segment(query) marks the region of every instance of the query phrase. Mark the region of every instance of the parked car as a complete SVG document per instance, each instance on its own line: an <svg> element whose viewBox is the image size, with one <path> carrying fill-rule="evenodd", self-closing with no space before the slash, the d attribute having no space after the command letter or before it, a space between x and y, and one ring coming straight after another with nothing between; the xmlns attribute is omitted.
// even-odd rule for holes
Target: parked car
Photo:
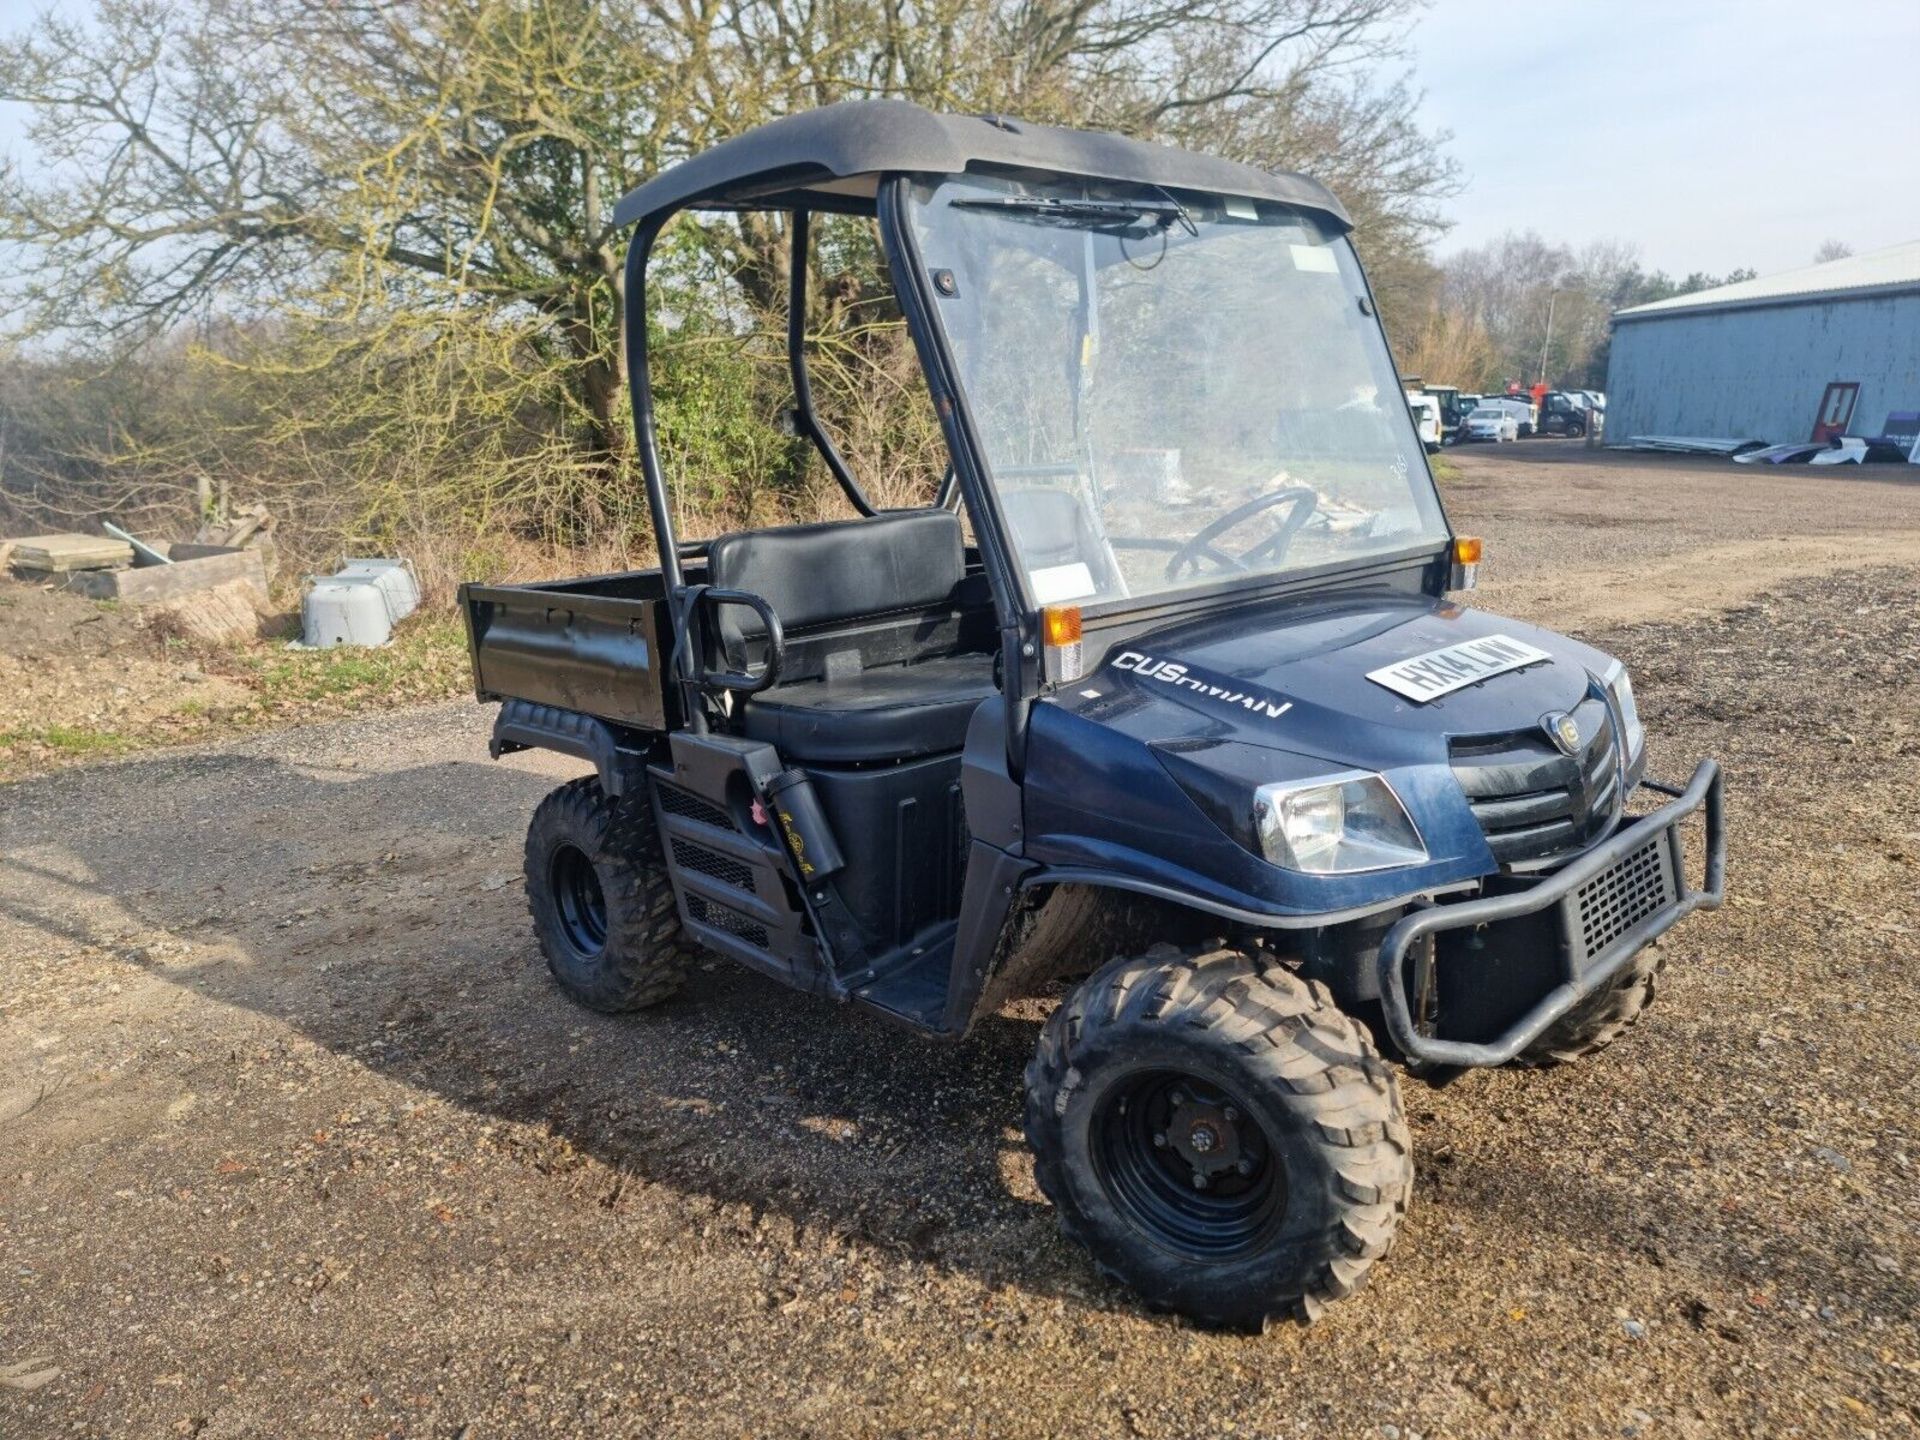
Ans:
<svg viewBox="0 0 1920 1440"><path fill-rule="evenodd" d="M1462 442L1475 441L1517 441L1519 437L1518 422L1509 408L1496 405L1484 405L1470 412L1463 426L1461 437Z"/></svg>
<svg viewBox="0 0 1920 1440"><path fill-rule="evenodd" d="M667 1002L708 953L927 1037L957 1040L984 1022L1004 1049L1003 1004L1065 980L1025 1072L1023 1115L1037 1183L1069 1237L1154 1306L1253 1331L1349 1296L1391 1247L1415 1184L1408 1110L1390 1059L1437 1085L1461 1068L1574 1062L1623 1035L1652 998L1666 931L1724 898L1725 840L1718 766L1703 758L1682 785L1658 784L1625 665L1587 643L1466 606L1483 545L1452 530L1407 413L1325 397L1392 393L1398 379L1337 199L1311 180L1126 139L867 100L786 116L651 177L613 210L634 231L625 268L625 351L658 567L619 575L461 589L479 698L501 702L491 753L545 747L584 763L533 812L524 857L535 937L558 984L589 1009L619 1013ZM881 508L812 409L802 324L788 330L797 425L862 518L686 536L655 435L646 281L660 229L683 209L785 211L791 230L790 314L805 316L811 212L851 212L874 221L944 421L951 468L919 508ZM1174 504L1101 483L1094 459L1117 445L1208 453L1208 485ZM767 1067L750 1037L711 1068L715 1104L744 1104ZM733 1163L751 1139L718 1127L706 1152L654 1157L655 1174ZM1091 364L1127 401L1090 404L1057 381ZM848 1105L885 1106L868 1075L817 1077ZM879 1166L868 1203L911 1207L892 1170ZM775 1003L771 985L725 991L738 1015ZM1276 436L1244 419L1263 403L1298 420ZM1582 1144L1574 1103L1561 1127L1541 1143ZM1205 385L1193 384L1193 336L1207 336ZM636 1049L660 1043L664 1019L624 1037ZM911 1088L941 1070L887 1065Z"/></svg>
<svg viewBox="0 0 1920 1440"><path fill-rule="evenodd" d="M1527 398L1509 395L1489 395L1481 398L1478 408L1495 407L1500 408L1513 417L1519 438L1532 437L1536 428L1536 413L1532 402Z"/></svg>
<svg viewBox="0 0 1920 1440"><path fill-rule="evenodd" d="M1423 446L1428 453L1437 453L1441 447L1443 430L1440 403L1430 395L1409 393L1408 400L1410 410L1415 420L1417 432Z"/></svg>

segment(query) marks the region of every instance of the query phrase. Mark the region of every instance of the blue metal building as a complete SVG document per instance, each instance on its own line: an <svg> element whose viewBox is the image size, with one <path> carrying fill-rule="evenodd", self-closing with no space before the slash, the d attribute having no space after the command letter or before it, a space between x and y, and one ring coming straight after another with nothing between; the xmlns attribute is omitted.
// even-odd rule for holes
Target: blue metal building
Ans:
<svg viewBox="0 0 1920 1440"><path fill-rule="evenodd" d="M1646 435L1763 439L1773 444L1808 440L1822 422L1854 435L1878 436L1890 411L1920 411L1920 240L1891 248L1615 312L1608 374L1606 439L1613 445Z"/></svg>

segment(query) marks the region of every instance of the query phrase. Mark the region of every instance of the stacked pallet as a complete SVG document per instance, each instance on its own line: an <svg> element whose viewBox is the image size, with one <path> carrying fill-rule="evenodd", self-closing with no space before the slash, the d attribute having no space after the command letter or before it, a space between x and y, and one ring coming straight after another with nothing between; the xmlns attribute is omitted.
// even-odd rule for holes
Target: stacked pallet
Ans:
<svg viewBox="0 0 1920 1440"><path fill-rule="evenodd" d="M132 547L124 542L110 538L73 533L63 533L16 539L10 543L9 562L13 568L30 576L49 576L123 568L131 565L134 557Z"/></svg>

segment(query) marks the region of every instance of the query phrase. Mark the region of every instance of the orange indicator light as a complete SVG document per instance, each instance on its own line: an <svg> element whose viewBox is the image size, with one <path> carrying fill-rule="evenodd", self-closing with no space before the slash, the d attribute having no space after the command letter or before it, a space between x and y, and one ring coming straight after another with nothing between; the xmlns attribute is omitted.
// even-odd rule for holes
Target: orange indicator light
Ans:
<svg viewBox="0 0 1920 1440"><path fill-rule="evenodd" d="M1043 610L1044 643L1049 647L1060 647L1077 643L1082 639L1082 618L1079 606L1049 606Z"/></svg>

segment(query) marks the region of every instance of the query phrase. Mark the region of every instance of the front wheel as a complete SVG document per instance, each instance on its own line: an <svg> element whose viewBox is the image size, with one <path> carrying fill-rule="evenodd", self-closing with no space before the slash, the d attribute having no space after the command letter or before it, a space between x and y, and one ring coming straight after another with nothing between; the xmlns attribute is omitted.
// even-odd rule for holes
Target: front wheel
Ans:
<svg viewBox="0 0 1920 1440"><path fill-rule="evenodd" d="M1516 1064L1526 1067L1549 1067L1571 1063L1604 1050L1629 1030L1653 1001L1665 959L1665 951L1657 944L1645 947L1610 985L1596 992L1562 1016L1516 1058Z"/></svg>
<svg viewBox="0 0 1920 1440"><path fill-rule="evenodd" d="M1310 1322L1327 1302L1353 1294L1392 1242L1411 1191L1410 1140L1395 1079L1361 1028L1335 1006L1327 990L1258 955L1231 948L1193 955L1160 945L1141 956L1114 961L1074 991L1047 1023L1026 1076L1026 1128L1039 1186L1056 1208L1063 1234L1087 1248L1102 1271L1139 1292L1149 1303L1215 1326L1256 1330L1282 1315Z"/></svg>

